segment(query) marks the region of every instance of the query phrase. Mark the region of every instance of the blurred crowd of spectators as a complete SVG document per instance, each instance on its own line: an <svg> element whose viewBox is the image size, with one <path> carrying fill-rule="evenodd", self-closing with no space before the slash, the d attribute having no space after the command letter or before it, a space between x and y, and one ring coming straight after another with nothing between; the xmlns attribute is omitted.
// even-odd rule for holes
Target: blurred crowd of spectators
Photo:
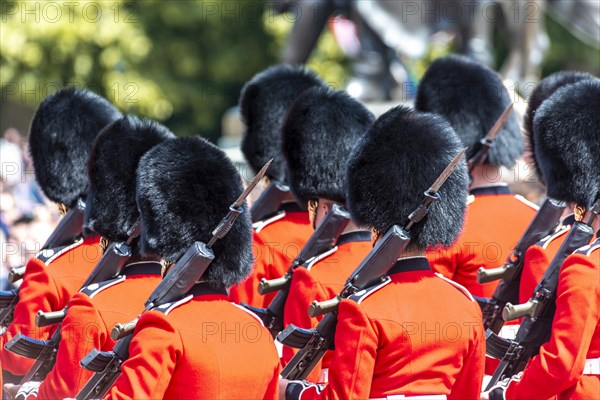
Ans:
<svg viewBox="0 0 600 400"><path fill-rule="evenodd" d="M11 287L6 278L10 267L23 265L40 249L58 221L60 215L55 205L45 198L35 181L32 162L29 154L27 141L15 128L8 128L0 139L0 260L0 289L4 290Z"/></svg>

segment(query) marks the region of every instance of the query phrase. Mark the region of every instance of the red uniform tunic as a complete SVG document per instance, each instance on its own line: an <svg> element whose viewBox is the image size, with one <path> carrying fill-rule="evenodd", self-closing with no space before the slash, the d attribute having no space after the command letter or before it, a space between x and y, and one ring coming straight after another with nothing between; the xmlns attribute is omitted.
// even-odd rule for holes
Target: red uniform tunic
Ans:
<svg viewBox="0 0 600 400"><path fill-rule="evenodd" d="M284 312L284 326L286 327L292 324L302 328L313 328L323 317L311 318L308 314L308 309L313 300L321 301L328 300L336 296L342 289L347 279L372 248L371 233L367 231L357 231L341 235L335 247L331 250L317 257L305 268L299 268L294 271ZM284 346L282 360L285 366L298 350ZM318 365L307 379L317 381L322 370ZM328 368L330 353L327 353L323 362L324 366Z"/></svg>
<svg viewBox="0 0 600 400"><path fill-rule="evenodd" d="M476 276L480 267L488 269L502 266L512 251L537 211L537 207L520 196L511 194L507 186L494 186L484 188L472 189L469 199L463 231L454 245L447 249L433 249L428 252L428 257L433 270L460 284L469 290L472 295L480 297L492 297L498 282L482 284L477 283Z"/></svg>
<svg viewBox="0 0 600 400"><path fill-rule="evenodd" d="M264 308L268 306L276 293L270 294L264 296L258 293L258 284L262 278L271 279L279 278L284 275L314 230L309 220L307 212L301 211L295 203L289 203L283 205L283 210L279 212L273 217L254 224L254 234L253 249L255 260L254 268L250 276L242 284L230 288L230 300L238 304L242 302L255 307Z"/></svg>
<svg viewBox="0 0 600 400"><path fill-rule="evenodd" d="M89 286L74 295L68 305L68 311L62 324L61 337L56 363L39 388L38 398L51 399L74 397L94 373L81 367L79 363L92 349L96 348L105 351L111 350L115 343L110 336L110 332L115 324L127 322L135 318L142 311L144 302L161 280L161 266L159 262L138 262L127 265L121 277Z"/></svg>
<svg viewBox="0 0 600 400"><path fill-rule="evenodd" d="M568 234L571 224L575 220L571 217L567 217L553 234L549 235L528 249L525 254L521 278L519 284L519 304L527 302L531 297L537 285L541 280L549 264L557 253L564 240ZM510 329L512 333L501 332L501 336L507 337L512 339L518 330L521 319L510 321L505 324L505 329ZM493 375L501 360L490 357L486 357L486 374Z"/></svg>
<svg viewBox="0 0 600 400"><path fill-rule="evenodd" d="M543 276L550 263L557 253L564 240L567 236L570 230L571 225L575 219L571 216L564 219L561 225L553 234L548 236L529 248L525 254L524 263L520 282L519 297L519 303L527 302L531 297L537 285Z"/></svg>
<svg viewBox="0 0 600 400"><path fill-rule="evenodd" d="M547 399L555 396L559 399L600 399L600 371L585 371L586 359L596 359L600 357L600 240L597 239L593 244L582 248L565 260L560 272L557 291L556 310L552 326L552 334L550 340L541 346L539 354L531 359L524 371L520 381L512 381L506 391L506 399Z"/></svg>
<svg viewBox="0 0 600 400"><path fill-rule="evenodd" d="M123 365L122 374L104 398L112 399L276 399L278 395L279 358L270 333L254 315L241 307L227 301L226 292L207 291L205 284L198 284L192 290L196 295L190 295L178 302L161 306L160 311L154 310L144 313L137 324L129 349L130 357Z"/></svg>
<svg viewBox="0 0 600 400"><path fill-rule="evenodd" d="M315 385L307 388L300 382L291 382L286 391L286 398L319 398L352 399L383 398L393 395L412 395L445 394L450 398L463 399L478 399L483 373L485 342L480 309L465 289L434 274L425 258L420 257L397 261L388 280L349 300L342 301L338 310L338 323L335 339L336 350L329 368L329 384L320 392Z"/></svg>
<svg viewBox="0 0 600 400"><path fill-rule="evenodd" d="M35 325L35 318L37 311L55 311L63 309L67 304L73 294L77 292L95 265L101 257L100 238L97 236L77 241L73 245L59 249L41 251L38 257L29 260L19 293L20 299L15 309L13 321L0 339L1 351L1 368L17 375L24 375L32 365L34 360L22 357L4 349L4 345L17 334L21 333L35 339L48 339L56 328L56 325L40 328Z"/></svg>

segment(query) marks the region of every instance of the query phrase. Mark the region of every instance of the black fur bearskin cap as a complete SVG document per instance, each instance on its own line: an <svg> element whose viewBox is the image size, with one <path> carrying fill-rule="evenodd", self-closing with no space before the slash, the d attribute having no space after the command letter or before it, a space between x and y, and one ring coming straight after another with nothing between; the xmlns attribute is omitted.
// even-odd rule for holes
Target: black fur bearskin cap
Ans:
<svg viewBox="0 0 600 400"><path fill-rule="evenodd" d="M176 137L165 127L156 122L131 116L125 116L103 129L96 139L88 160L88 173L90 185L86 202L85 221L85 230L95 232L111 241L122 241L128 239L128 232L139 218L139 214L136 202L136 169L142 156L153 147L167 140Z"/></svg>
<svg viewBox="0 0 600 400"><path fill-rule="evenodd" d="M504 110L511 102L509 95L500 78L494 71L483 65L461 56L448 56L436 60L430 65L419 85L414 108L420 111L438 113L448 120L463 143L468 149L467 154L468 158L473 157L481 147L480 143ZM512 113L497 137L494 145L488 154L486 163L493 165L512 167L524 151L524 143L516 113Z"/></svg>
<svg viewBox="0 0 600 400"><path fill-rule="evenodd" d="M285 183L285 165L281 149L280 131L289 107L297 96L304 91L315 86L325 86L324 82L313 72L303 68L286 65L276 65L256 75L246 84L242 90L239 102L240 112L246 126L246 132L241 145L241 149L250 166L257 172L273 157L273 161L267 172L267 176Z"/></svg>
<svg viewBox="0 0 600 400"><path fill-rule="evenodd" d="M591 206L597 197L600 189L598 165L600 150L600 79L594 78L563 86L542 103L535 115L533 125L536 160L546 182L548 196L560 200L574 203L587 207Z"/></svg>
<svg viewBox="0 0 600 400"><path fill-rule="evenodd" d="M324 198L345 204L346 200L346 164L352 150L358 141L372 124L374 117L361 103L349 96L346 92L316 87L306 91L298 97L290 108L282 130L282 142L283 152L287 165L287 177L292 191L299 201L304 204L312 198Z"/></svg>
<svg viewBox="0 0 600 400"><path fill-rule="evenodd" d="M363 138L358 142L348 163L349 209L358 223L384 232L394 224L405 225L411 212L417 208L423 199L423 194L432 184L463 147L460 140L446 120L438 115L413 111L405 107L395 107L378 118ZM469 180L464 158L457 168L440 189L441 200L432 205L426 218L411 229L412 236L411 247L421 248L451 245L457 238L463 226Z"/></svg>
<svg viewBox="0 0 600 400"><path fill-rule="evenodd" d="M229 206L236 200L243 190L241 178L233 164L220 149L200 137L187 137L167 141L155 147L142 157L137 170L137 201L142 220L141 249L147 255L157 255L168 261L176 262L195 241L208 242L212 236L212 232L229 210ZM252 236L252 228L247 205L243 205L245 211L240 215L227 235L215 243L213 247L215 258L203 278L215 286L223 284L230 287L242 281L251 272L253 257L251 248Z"/></svg>
<svg viewBox="0 0 600 400"><path fill-rule="evenodd" d="M542 173L537 166L533 133L533 123L536 112L542 102L551 96L555 91L564 86L578 82L585 79L593 79L594 77L590 74L582 72L570 71L561 71L548 76L541 81L539 83L529 97L526 111L523 118L523 124L524 132L528 140L528 148L531 150L529 155L532 157L533 164L536 169L536 172L542 183L544 180Z"/></svg>
<svg viewBox="0 0 600 400"><path fill-rule="evenodd" d="M53 202L65 204L70 208L75 206L78 199L84 197L87 189L88 182L86 166L89 151L98 133L108 124L121 117L121 113L107 100L88 90L70 87L61 90L45 98L41 103L32 120L29 135L29 145L37 181L46 196Z"/></svg>

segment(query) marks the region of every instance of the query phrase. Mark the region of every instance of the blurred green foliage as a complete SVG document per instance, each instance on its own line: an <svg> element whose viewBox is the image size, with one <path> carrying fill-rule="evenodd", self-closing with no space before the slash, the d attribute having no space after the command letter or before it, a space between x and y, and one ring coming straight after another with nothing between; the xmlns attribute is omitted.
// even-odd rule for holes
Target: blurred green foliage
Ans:
<svg viewBox="0 0 600 400"><path fill-rule="evenodd" d="M273 40L263 27L263 0L173 1L150 0L141 2L127 2L122 0L96 1L85 0L72 2L2 1L0 9L2 24L0 39L0 75L4 99L36 105L47 95L65 85L85 86L107 97L124 110L162 121L178 135L202 134L214 140L218 136L221 116L226 109L237 102L241 86L258 71L275 62L277 49L267 45Z"/></svg>
<svg viewBox="0 0 600 400"><path fill-rule="evenodd" d="M109 98L123 110L156 119L164 123L178 135L202 135L212 140L219 136L221 117L226 109L237 103L239 92L244 83L257 72L276 62L293 24L293 19L288 15L276 15L260 0L162 1L157 0L129 1L121 0L54 2L0 0L0 77L3 99L28 104L34 107L47 95L65 85L85 86ZM565 68L588 70L598 74L598 50L587 47L549 18L547 24L551 45L543 66L544 75ZM334 87L343 88L349 74L349 62L326 27L308 64ZM423 60L411 60L406 67L418 79L432 60L451 51L452 47L448 42L432 40L428 54ZM498 46L497 58L502 59L502 46Z"/></svg>

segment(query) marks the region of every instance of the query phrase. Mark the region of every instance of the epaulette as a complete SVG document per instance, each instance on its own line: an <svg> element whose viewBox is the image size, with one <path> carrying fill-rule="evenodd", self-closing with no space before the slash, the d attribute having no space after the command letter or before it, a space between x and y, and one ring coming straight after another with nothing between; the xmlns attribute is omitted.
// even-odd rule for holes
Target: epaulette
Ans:
<svg viewBox="0 0 600 400"><path fill-rule="evenodd" d="M80 290L81 293L85 294L89 297L92 298L99 293L104 290L108 288L116 285L124 281L127 278L123 275L121 275L116 278L102 282L96 283L91 284Z"/></svg>
<svg viewBox="0 0 600 400"><path fill-rule="evenodd" d="M255 222L253 225L253 229L254 229L256 233L258 233L267 226L285 217L286 213L285 211L282 211L269 218L262 221Z"/></svg>
<svg viewBox="0 0 600 400"><path fill-rule="evenodd" d="M391 278L389 276L385 276L381 281L369 287L359 291L348 298L352 300L359 304L365 299L369 296L377 291L391 282Z"/></svg>
<svg viewBox="0 0 600 400"><path fill-rule="evenodd" d="M81 238L69 245L62 246L41 250L36 256L36 258L43 262L47 266L53 261L60 256L64 254L68 251L82 244L83 242L83 238Z"/></svg>
<svg viewBox="0 0 600 400"><path fill-rule="evenodd" d="M460 284L445 277L441 274L439 273L435 273L435 275L447 282L449 283L457 289L473 302L475 301L474 296L473 298L472 294L469 292L470 291Z"/></svg>
<svg viewBox="0 0 600 400"><path fill-rule="evenodd" d="M547 236L542 239L538 242L538 245L545 249L555 240L565 234L570 230L570 226L565 226L560 228L559 229L559 230L554 233Z"/></svg>
<svg viewBox="0 0 600 400"><path fill-rule="evenodd" d="M308 263L305 268L310 271L313 265L334 253L338 250L338 246L336 246L331 249L312 258L308 260Z"/></svg>
<svg viewBox="0 0 600 400"><path fill-rule="evenodd" d="M243 311L252 317L259 322L261 326L264 326L264 324L262 320L258 315L242 306L239 305L235 303L232 302L230 303Z"/></svg>
<svg viewBox="0 0 600 400"><path fill-rule="evenodd" d="M592 243L582 247L576 250L573 254L577 254L587 256L589 257L595 250L600 249L600 238L598 238Z"/></svg>
<svg viewBox="0 0 600 400"><path fill-rule="evenodd" d="M537 211L539 210L539 206L536 204L528 200L524 197L518 194L514 196L516 199L528 206L534 210Z"/></svg>
<svg viewBox="0 0 600 400"><path fill-rule="evenodd" d="M165 303L154 308L152 310L160 312L166 315L167 315L174 309L190 301L194 296L191 294L177 301L168 303Z"/></svg>

